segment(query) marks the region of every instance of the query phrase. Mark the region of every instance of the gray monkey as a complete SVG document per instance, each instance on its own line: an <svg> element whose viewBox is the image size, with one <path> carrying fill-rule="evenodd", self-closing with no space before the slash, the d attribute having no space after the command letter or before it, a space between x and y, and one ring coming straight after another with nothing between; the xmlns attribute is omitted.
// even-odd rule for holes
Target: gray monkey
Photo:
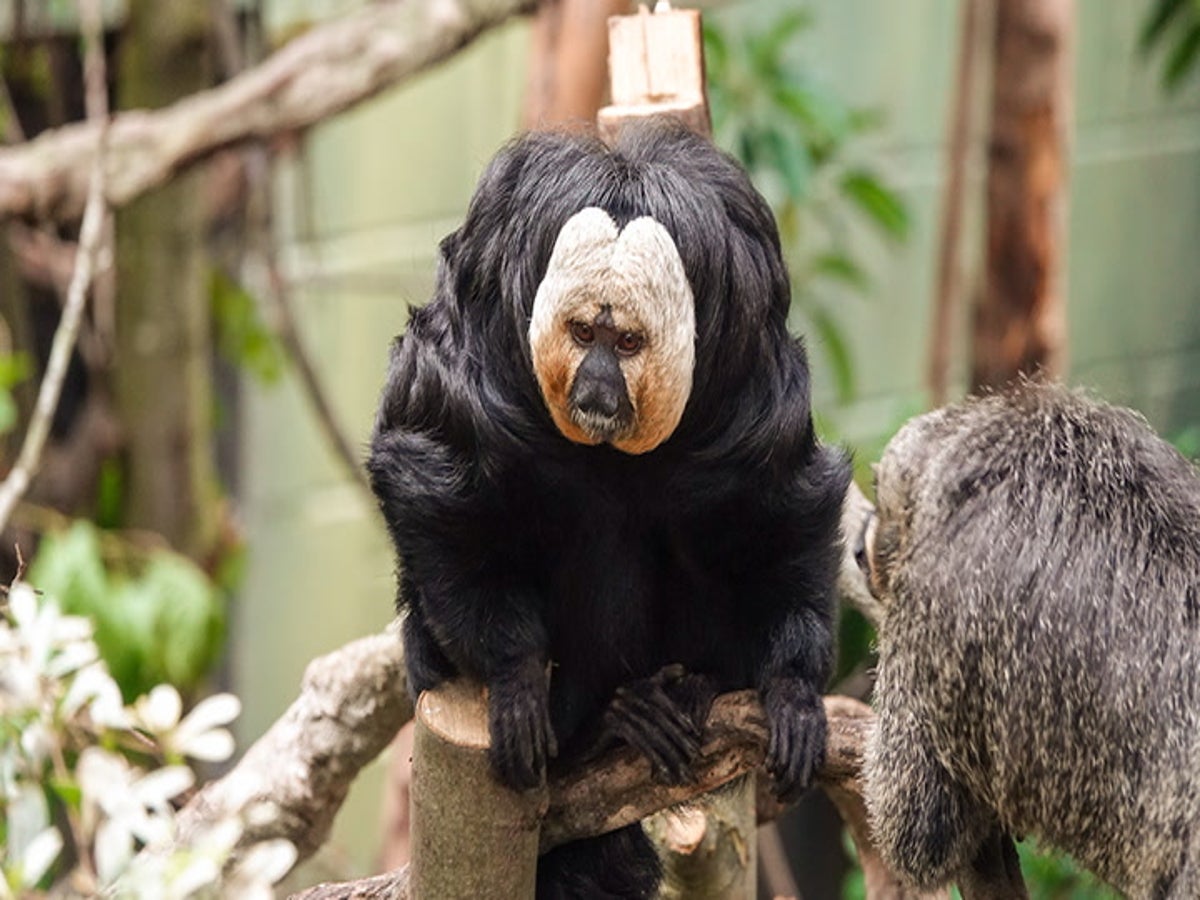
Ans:
<svg viewBox="0 0 1200 900"><path fill-rule="evenodd" d="M1057 386L1032 384L923 415L906 425L889 444L876 471L877 508L857 544L874 595L882 603L876 707L879 725L865 759L866 800L880 851L891 867L920 887L941 886L980 861L999 835L1035 836L1042 845L1068 852L1084 866L1132 898L1199 898L1200 888L1200 478L1192 465L1153 432L1140 416Z"/></svg>

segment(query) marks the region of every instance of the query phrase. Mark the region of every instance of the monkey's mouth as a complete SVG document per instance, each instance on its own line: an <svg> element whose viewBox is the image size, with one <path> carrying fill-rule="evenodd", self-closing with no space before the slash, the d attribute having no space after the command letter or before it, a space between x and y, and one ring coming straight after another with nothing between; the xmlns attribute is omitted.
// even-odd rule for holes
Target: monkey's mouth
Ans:
<svg viewBox="0 0 1200 900"><path fill-rule="evenodd" d="M594 443L609 443L626 437L630 429L630 423L628 418L620 415L608 416L597 412L585 411L573 406L570 412L570 417L573 423Z"/></svg>

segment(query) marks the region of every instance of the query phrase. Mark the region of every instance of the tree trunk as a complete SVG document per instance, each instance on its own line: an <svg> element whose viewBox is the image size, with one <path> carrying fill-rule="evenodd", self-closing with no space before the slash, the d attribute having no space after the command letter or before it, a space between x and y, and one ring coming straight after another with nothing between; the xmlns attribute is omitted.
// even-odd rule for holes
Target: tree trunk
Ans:
<svg viewBox="0 0 1200 900"><path fill-rule="evenodd" d="M525 128L571 127L585 130L591 128L608 92L608 18L629 11L630 0L552 0L540 5L533 27L523 121Z"/></svg>
<svg viewBox="0 0 1200 900"><path fill-rule="evenodd" d="M466 681L454 681L422 694L417 703L413 755L413 781L411 791L411 895L421 900L444 898L532 898L534 894L540 823L548 804L546 788L516 792L501 786L492 776L487 756L489 742L486 697L476 686Z"/></svg>
<svg viewBox="0 0 1200 900"><path fill-rule="evenodd" d="M664 862L664 881L659 894L660 900L753 900L756 894L757 854L757 820L755 774L751 772L690 806L657 814L646 822L647 831L659 846Z"/></svg>
<svg viewBox="0 0 1200 900"><path fill-rule="evenodd" d="M994 71L987 196L987 263L984 295L975 317L972 389L1001 386L1022 373L1044 372L1052 377L1064 371L1066 346L1065 269L1066 188L1074 10L1073 0L999 0L994 23Z"/></svg>
<svg viewBox="0 0 1200 900"><path fill-rule="evenodd" d="M158 531L182 552L201 560L211 548L216 530L216 483L212 445L208 263L204 247L203 197L204 167L198 167L130 205L118 215L118 303L115 395L126 438L126 525ZM121 50L118 95L122 108L159 107L211 86L208 40L212 24L208 3L164 3L159 0L131 0L127 27Z"/></svg>

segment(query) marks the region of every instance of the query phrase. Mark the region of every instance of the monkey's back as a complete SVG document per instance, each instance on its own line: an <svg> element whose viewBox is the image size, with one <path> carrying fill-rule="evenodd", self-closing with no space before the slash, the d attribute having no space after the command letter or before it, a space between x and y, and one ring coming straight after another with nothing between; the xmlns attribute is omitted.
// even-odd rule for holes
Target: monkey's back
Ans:
<svg viewBox="0 0 1200 900"><path fill-rule="evenodd" d="M894 692L928 728L938 760L1015 835L1033 835L1064 850L1132 896L1164 896L1186 861L1196 856L1200 807L1200 482L1193 468L1134 415L1057 388L1032 384L1011 395L988 398L920 418L898 435L881 465L914 492L880 640L880 692Z"/></svg>

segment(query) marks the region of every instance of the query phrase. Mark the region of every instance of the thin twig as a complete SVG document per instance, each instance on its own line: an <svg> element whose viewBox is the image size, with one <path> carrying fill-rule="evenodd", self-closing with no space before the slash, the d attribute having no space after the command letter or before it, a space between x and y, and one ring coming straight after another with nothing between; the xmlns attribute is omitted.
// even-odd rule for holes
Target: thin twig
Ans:
<svg viewBox="0 0 1200 900"><path fill-rule="evenodd" d="M79 333L89 288L99 258L106 208L105 200L104 143L108 134L105 124L108 119L105 62L102 41L102 20L97 0L81 0L81 14L85 35L85 70L87 115L90 121L101 123L97 131L98 146L94 157L75 266L62 316L53 340L51 351L29 426L16 463L0 487L0 531L6 526L17 502L23 496L39 466L70 359Z"/></svg>

